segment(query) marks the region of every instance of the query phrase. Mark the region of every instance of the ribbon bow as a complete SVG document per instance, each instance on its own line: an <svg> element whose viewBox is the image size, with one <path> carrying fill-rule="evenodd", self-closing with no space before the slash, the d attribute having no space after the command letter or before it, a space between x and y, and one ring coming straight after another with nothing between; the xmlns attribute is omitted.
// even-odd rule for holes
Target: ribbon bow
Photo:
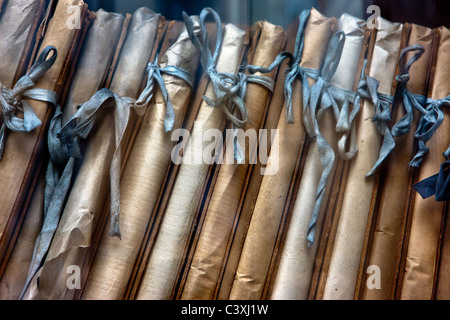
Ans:
<svg viewBox="0 0 450 320"><path fill-rule="evenodd" d="M174 125L175 117L174 109L170 100L170 97L165 85L162 75L164 73L182 79L192 87L195 80L194 76L182 68L175 66L168 66L161 68L158 64L158 55L157 55L154 62L149 63L147 67L147 82L145 87L135 104L136 108L140 108L146 106L150 101L153 96L155 82L158 84L166 104L166 109L164 123L165 131L168 132L172 130Z"/></svg>
<svg viewBox="0 0 450 320"><path fill-rule="evenodd" d="M52 103L55 107L57 103L57 95L54 91L40 88L34 88L35 84L51 67L54 63L57 57L57 51L55 47L51 46L47 46L40 54L30 69L20 78L12 89L6 88L0 84L0 114L3 119L0 130L0 160L1 158L6 140L7 129L16 132L29 132L40 126L41 122L28 102L22 99L25 97L32 99ZM23 118L17 117L17 111L23 112Z"/></svg>

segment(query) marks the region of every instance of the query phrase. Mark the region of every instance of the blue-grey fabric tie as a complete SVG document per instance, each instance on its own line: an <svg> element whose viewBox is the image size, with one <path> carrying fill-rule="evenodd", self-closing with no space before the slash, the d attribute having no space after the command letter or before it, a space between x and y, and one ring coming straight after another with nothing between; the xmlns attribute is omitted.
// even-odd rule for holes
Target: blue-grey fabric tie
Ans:
<svg viewBox="0 0 450 320"><path fill-rule="evenodd" d="M181 79L193 87L195 79L193 75L181 68L176 66L167 66L163 68L158 66L158 56L156 56L155 61L147 65L147 82L145 87L135 104L138 107L143 107L148 105L153 96L154 90L154 83L156 82L160 89L166 105L166 109L164 123L165 131L168 132L173 129L175 118L175 113L170 98L169 94L166 88L162 74L167 74Z"/></svg>
<svg viewBox="0 0 450 320"><path fill-rule="evenodd" d="M304 124L311 140L316 141L320 159L323 170L317 187L315 203L307 232L308 247L313 245L314 241L316 226L319 215L327 181L334 165L335 155L334 151L320 131L318 119L328 108L332 108L337 121L340 119L340 109L336 100L341 100L348 101L347 96L353 96L353 92L334 87L330 83L339 63L345 41L345 34L342 32L336 32L330 40L320 76L311 88L310 95L310 102L304 106Z"/></svg>
<svg viewBox="0 0 450 320"><path fill-rule="evenodd" d="M450 105L450 95L442 99L434 100L436 99L427 98L426 102L427 106L419 121L418 127L414 135L418 142L418 150L415 156L411 161L409 165L413 167L419 167L424 157L429 150L429 149L426 145L426 143L432 136L440 126L444 119L444 114L441 108Z"/></svg>
<svg viewBox="0 0 450 320"><path fill-rule="evenodd" d="M264 86L272 91L274 84L273 80L267 77L255 75L246 75L242 73L235 74L231 73L222 73L217 71L216 66L223 39L223 34L220 16L212 8L204 8L200 13L201 42L194 34L194 23L187 13L183 12L183 16L188 34L191 40L201 53L201 64L204 72L209 78L214 90L215 95L214 99L204 96L203 99L209 106L220 108L231 123L233 129L237 127L242 128L248 120L248 113L244 101L247 86L247 82L257 83ZM217 36L214 53L211 53L208 44L208 40L205 23L205 18L211 14L217 27ZM234 156L238 163L243 163L244 157L239 145L234 140Z"/></svg>
<svg viewBox="0 0 450 320"><path fill-rule="evenodd" d="M134 107L138 114L142 115L141 107L135 106L135 99L125 97L121 97L107 88L103 88L98 91L86 102L82 104L72 118L60 129L58 133L62 143L67 146L69 152L72 157L81 157L78 143L79 139L87 139L90 132L97 122L101 120L101 111L107 108L114 108L115 136L115 151L110 166L111 220L111 228L110 235L121 238L119 223L120 203L120 183L121 153L120 148L123 136L127 127L130 115L130 109Z"/></svg>
<svg viewBox="0 0 450 320"><path fill-rule="evenodd" d="M56 106L58 98L56 92L47 89L37 88L33 88L35 84L53 65L57 57L57 51L55 47L51 46L46 46L42 51L34 63L24 76L20 78L12 89L6 88L0 84L0 114L3 119L0 130L0 160L3 153L8 129L14 132L30 132L41 125L41 121L36 115L32 107L24 98L48 102ZM17 115L17 111L23 111L23 119Z"/></svg>
<svg viewBox="0 0 450 320"><path fill-rule="evenodd" d="M257 72L266 73L271 72L283 62L284 60L289 59L288 67L286 71L286 75L284 81L284 92L286 107L286 119L287 123L294 123L294 118L292 106L293 88L293 84L296 79L300 78L302 86L303 100L303 107L307 106L309 102L310 88L308 78L317 80L319 75L319 70L315 69L301 67L300 64L302 57L304 45L304 34L307 22L310 14L310 10L303 10L299 17L299 27L296 36L294 54L286 51L282 52L277 56L272 64L267 68L249 65L247 68L251 74Z"/></svg>
<svg viewBox="0 0 450 320"><path fill-rule="evenodd" d="M425 49L420 45L414 45L403 49L399 58L399 65L400 71L396 78L398 83L395 94L395 97L402 99L405 110L405 115L398 122L394 124L390 131L388 125L391 120L391 112L390 105L393 104L394 98L390 96L384 95L379 93L380 101L376 106L376 113L372 120L377 122L377 126L379 131L384 137L379 156L373 167L366 176L372 176L385 160L395 147L395 142L394 138L402 135L406 133L410 130L413 121L414 109L424 112L423 104L425 100L425 96L415 95L407 90L406 85L410 78L409 71L412 64L420 58ZM413 51L417 52L405 63L406 54Z"/></svg>

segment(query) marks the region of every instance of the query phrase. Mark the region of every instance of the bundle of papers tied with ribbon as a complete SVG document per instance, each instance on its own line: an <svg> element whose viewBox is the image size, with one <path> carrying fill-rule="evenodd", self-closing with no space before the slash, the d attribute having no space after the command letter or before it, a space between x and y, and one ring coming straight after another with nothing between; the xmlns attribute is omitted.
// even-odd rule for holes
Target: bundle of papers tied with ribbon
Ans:
<svg viewBox="0 0 450 320"><path fill-rule="evenodd" d="M238 26L223 19L212 7L196 12L180 12L180 20L166 20L163 14L144 7L126 14L91 9L81 0L0 0L0 299L139 300L254 300L449 299L450 232L448 214L450 191L450 57L450 31L446 27L432 28L411 23L399 23L379 17L369 22L345 13L338 17L326 16L314 8L297 13L298 18L282 26L263 20Z"/></svg>

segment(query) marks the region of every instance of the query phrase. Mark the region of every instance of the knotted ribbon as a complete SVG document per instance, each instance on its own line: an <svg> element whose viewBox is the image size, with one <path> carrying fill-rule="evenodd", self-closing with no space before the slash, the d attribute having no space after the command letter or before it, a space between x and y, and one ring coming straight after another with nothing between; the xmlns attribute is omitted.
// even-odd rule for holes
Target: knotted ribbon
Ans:
<svg viewBox="0 0 450 320"><path fill-rule="evenodd" d="M444 112L440 109L444 106L450 106L450 95L442 99L434 100L436 99L427 98L426 102L427 106L424 113L422 115L417 129L414 135L418 142L418 150L416 154L409 164L410 166L417 167L421 164L425 155L430 149L426 146L426 142L431 138L434 133L440 126L444 119Z"/></svg>
<svg viewBox="0 0 450 320"><path fill-rule="evenodd" d="M310 103L304 106L304 121L305 127L312 141L316 141L323 171L317 187L315 203L307 232L307 239L309 248L313 245L316 226L324 194L327 181L334 165L335 155L332 148L322 134L321 135L318 119L331 106L339 123L340 115L340 111L336 99L341 99L348 102L347 94L353 95L353 92L334 87L330 83L339 63L345 41L345 33L341 32L336 32L330 40L321 73L316 82L312 85L310 95Z"/></svg>
<svg viewBox="0 0 450 320"><path fill-rule="evenodd" d="M267 77L256 75L246 75L242 73L235 74L231 73L222 73L216 70L217 61L223 40L222 22L219 15L212 8L204 8L200 14L201 42L194 34L194 23L187 13L183 12L183 17L189 37L193 43L201 53L200 61L204 72L210 80L216 97L214 99L204 96L203 99L209 106L220 108L231 123L233 130L235 127L242 128L248 120L248 113L244 101L247 86L247 82L251 82L261 84L273 92L274 81ZM214 53L210 51L205 23L205 19L211 13L217 27L217 36ZM234 153L237 163L242 163L244 159L243 153L238 143L234 139Z"/></svg>
<svg viewBox="0 0 450 320"><path fill-rule="evenodd" d="M398 137L407 133L411 129L414 113L414 109L418 110L422 113L427 113L423 107L425 105L426 99L423 95L412 94L407 88L407 83L410 79L409 71L412 64L422 56L425 50L423 46L419 45L413 45L402 50L399 60L399 75L396 76L397 86L395 95L403 100L403 106L405 111L405 115L393 125L391 132L394 137ZM411 51L416 51L416 53L405 63L406 54Z"/></svg>
<svg viewBox="0 0 450 320"><path fill-rule="evenodd" d="M435 201L450 201L450 146L443 154L447 160L443 162L438 173L430 177L425 179L414 185L415 190L425 199L435 194Z"/></svg>
<svg viewBox="0 0 450 320"><path fill-rule="evenodd" d="M273 92L275 81L271 78L267 77L258 75L251 74L249 75L242 72L238 72L239 82L239 88L240 86L239 94L240 98L244 100L247 90L247 85L249 82L261 85L268 89L269 91ZM233 135L234 143L233 145L234 149L234 156L238 164L242 164L245 160L245 156L237 140L237 133L234 123L232 123L232 128L234 131L234 137Z"/></svg>
<svg viewBox="0 0 450 320"><path fill-rule="evenodd" d="M57 57L57 51L55 47L51 46L47 46L40 54L30 69L20 78L12 89L6 88L0 84L0 113L3 119L0 130L0 159L1 159L6 141L7 129L16 132L30 132L41 125L41 121L37 116L31 106L24 98L48 102L56 106L57 102L57 94L51 90L40 88L33 88L35 84L53 65ZM23 118L19 117L16 113L19 111L23 112Z"/></svg>
<svg viewBox="0 0 450 320"><path fill-rule="evenodd" d="M187 13L183 12L183 18L190 38L193 43L201 53L200 61L204 72L209 78L213 88L216 97L212 99L203 95L203 99L210 107L219 107L225 114L228 119L237 127L242 127L248 119L248 116L243 99L239 96L240 86L240 80L237 74L218 72L216 68L217 61L221 47L223 38L222 24L219 16L212 8L204 8L200 14L201 42L194 34L194 23ZM214 53L211 53L208 44L208 40L205 23L205 19L210 14L212 15L217 27L217 38ZM234 110L236 107L239 114L240 115L236 116Z"/></svg>
<svg viewBox="0 0 450 320"><path fill-rule="evenodd" d="M303 100L303 107L307 106L309 102L310 90L308 79L309 78L317 80L320 71L316 69L307 68L300 66L300 64L302 57L304 45L304 31L310 14L310 10L303 10L299 17L299 27L296 36L294 54L287 51L281 52L267 69L259 66L248 65L247 68L251 74L256 72L265 73L271 72L283 62L284 60L289 59L288 66L284 82L284 93L286 104L286 119L287 123L294 123L294 118L292 106L293 86L295 79L300 78L302 84Z"/></svg>
<svg viewBox="0 0 450 320"><path fill-rule="evenodd" d="M402 99L405 111L405 115L396 123L395 123L389 131L388 125L391 119L391 111L390 107L393 103L394 97L389 96L379 93L379 102L375 105L376 113L372 120L377 122L377 126L379 131L384 137L379 156L373 167L366 176L373 175L385 160L395 147L395 142L394 138L402 135L408 132L411 128L413 117L413 108L423 112L426 110L421 106L425 101L425 97L420 95L413 94L407 90L406 85L410 78L409 72L411 65L421 57L424 51L423 45L414 45L403 49L399 58L399 65L400 71L396 78L398 83L395 94L395 97ZM406 54L413 51L417 52L405 63Z"/></svg>
<svg viewBox="0 0 450 320"><path fill-rule="evenodd" d="M164 80L162 76L164 73L181 79L193 87L195 79L194 76L185 70L177 66L170 65L162 68L158 65L158 55L157 55L154 62L149 63L147 67L147 82L145 87L135 104L138 108L148 105L153 96L154 90L154 83L156 82L160 89L166 105L166 109L164 123L165 131L168 132L173 129L175 118L175 113L170 98L169 94L165 86Z"/></svg>

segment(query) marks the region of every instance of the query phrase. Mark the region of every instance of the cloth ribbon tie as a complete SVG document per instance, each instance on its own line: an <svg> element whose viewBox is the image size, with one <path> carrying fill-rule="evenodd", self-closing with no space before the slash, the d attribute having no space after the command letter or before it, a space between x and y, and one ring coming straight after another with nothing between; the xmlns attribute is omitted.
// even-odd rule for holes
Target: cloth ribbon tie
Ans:
<svg viewBox="0 0 450 320"><path fill-rule="evenodd" d="M310 14L310 10L303 10L299 17L299 27L296 36L294 54L286 51L280 53L268 68L264 68L259 66L250 65L246 67L251 74L258 72L263 73L270 73L284 61L288 58L288 67L286 71L286 75L284 81L284 93L286 104L286 119L287 123L294 123L294 118L292 106L293 88L293 84L296 79L300 78L302 86L303 100L303 107L309 104L310 88L308 78L317 80L319 75L319 70L315 69L307 68L300 66L300 64L302 57L304 45L304 31Z"/></svg>
<svg viewBox="0 0 450 320"><path fill-rule="evenodd" d="M41 125L41 122L35 113L32 107L24 98L48 102L56 106L58 98L56 93L51 90L40 88L33 88L35 84L53 65L57 57L57 51L55 47L51 46L47 46L39 55L34 63L24 76L20 78L12 89L5 87L0 84L0 115L3 119L0 130L0 160L3 153L6 140L7 130L8 129L14 132L30 132ZM19 111L23 112L23 118L19 117L16 113Z"/></svg>
<svg viewBox="0 0 450 320"><path fill-rule="evenodd" d="M223 38L223 31L221 25L221 20L218 14L212 8L204 8L200 15L201 41L194 35L194 23L187 13L183 11L183 16L188 34L191 40L201 53L200 61L205 74L209 77L211 83L216 97L214 99L204 96L203 99L210 107L219 107L225 114L228 120L230 120L234 126L241 127L248 121L248 114L243 100L239 94L240 90L240 76L230 73L222 73L217 71L216 66ZM210 14L212 15L217 27L217 38L214 53L211 53L208 44L208 40L205 23L205 19ZM233 111L236 107L238 111L238 115Z"/></svg>
<svg viewBox="0 0 450 320"><path fill-rule="evenodd" d="M414 45L403 49L399 58L399 67L400 71L396 78L398 84L396 89L395 96L403 101L403 105L405 110L405 114L398 122L393 125L391 130L388 129L388 125L391 120L391 111L390 106L394 101L394 97L389 96L379 93L379 101L376 101L375 107L376 113L372 120L376 122L379 131L384 137L379 156L376 162L367 175L368 176L373 175L385 160L395 147L395 142L394 137L398 137L408 132L412 126L413 114L414 108L425 113L425 109L421 106L425 103L425 97L420 95L416 95L407 90L407 83L410 78L409 70L413 63L421 57L424 51L423 45ZM415 51L415 54L405 63L406 54Z"/></svg>
<svg viewBox="0 0 450 320"><path fill-rule="evenodd" d="M162 68L157 64L158 56L156 56L155 61L147 65L147 82L145 87L135 104L137 109L147 106L153 96L155 82L159 87L163 96L166 106L164 122L165 131L169 132L173 129L175 118L175 113L166 87L164 81L162 74L167 74L181 79L193 87L195 79L193 75L181 68L176 66L167 66Z"/></svg>
<svg viewBox="0 0 450 320"><path fill-rule="evenodd" d="M422 115L420 119L419 124L414 136L418 141L418 150L415 156L411 161L409 165L413 167L419 167L424 157L429 150L429 149L426 145L426 143L432 136L440 126L444 119L444 114L441 108L450 105L450 95L444 98L436 100L429 98L426 100L427 104L425 111Z"/></svg>
<svg viewBox="0 0 450 320"><path fill-rule="evenodd" d="M106 108L114 107L115 136L115 151L111 162L110 169L111 209L111 228L110 235L121 238L119 223L120 203L120 180L121 158L120 148L123 136L128 124L130 113L130 108L134 108L138 114L142 114L141 107L135 105L136 100L128 97L121 97L107 88L103 88L96 92L87 102L83 103L71 119L59 130L58 135L62 143L67 146L71 157L81 158L81 154L78 142L80 138L86 139L97 121L101 119L101 111Z"/></svg>

